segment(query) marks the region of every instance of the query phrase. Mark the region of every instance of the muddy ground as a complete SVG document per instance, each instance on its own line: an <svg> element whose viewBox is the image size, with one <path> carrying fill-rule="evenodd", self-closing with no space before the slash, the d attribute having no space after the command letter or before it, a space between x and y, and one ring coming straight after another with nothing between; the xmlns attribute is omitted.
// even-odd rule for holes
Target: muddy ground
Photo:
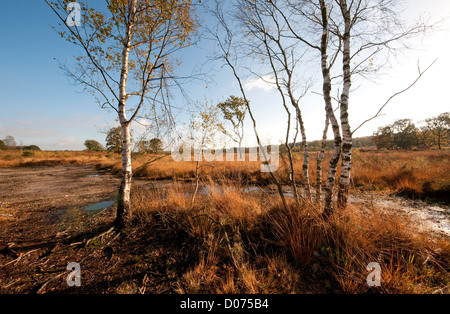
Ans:
<svg viewBox="0 0 450 314"><path fill-rule="evenodd" d="M35 246L41 243L45 239L54 235L61 231L55 223L62 214L72 209L81 208L90 203L112 198L121 179L105 173L100 173L90 166L50 166L48 167L24 167L4 169L0 169L0 219L2 226L0 233L0 248L10 242L14 242L16 247Z"/></svg>
<svg viewBox="0 0 450 314"><path fill-rule="evenodd" d="M38 291L56 272L55 265L48 265L53 269L50 274L41 269L47 257L55 253L58 248L75 241L85 227L80 222L86 223L87 216L81 209L90 203L112 198L120 181L117 177L104 173L100 173L90 166L51 166L47 167L25 167L0 169L0 253L0 289L4 292L25 292ZM99 228L106 223L109 219L92 219L93 229ZM64 219L69 216L74 216L75 222L69 226L64 223ZM38 275L43 272L43 276Z"/></svg>
<svg viewBox="0 0 450 314"><path fill-rule="evenodd" d="M115 218L114 205L102 210L86 211L85 207L96 203L114 199L120 182L119 177L97 170L93 166L80 165L74 166L25 167L0 169L0 293L74 293L133 292L133 281L138 281L142 290L143 282L153 287L153 293L173 292L176 286L164 283L166 275L154 271L151 279L151 274L133 272L134 264L129 262L135 255L134 248L128 241L123 247L115 246L115 252L107 243L118 239L96 238L101 234L110 229ZM83 287L70 287L66 284L67 265L73 261L82 265ZM172 248L153 241L149 251L157 256L162 256ZM141 235L131 235L138 240L140 236L145 236L144 241L151 241L154 234ZM151 185L150 182L135 180L135 184L140 186ZM160 282L154 283L156 277ZM164 261L173 257L167 256ZM157 270L159 265L154 265ZM122 268L123 272L116 269Z"/></svg>

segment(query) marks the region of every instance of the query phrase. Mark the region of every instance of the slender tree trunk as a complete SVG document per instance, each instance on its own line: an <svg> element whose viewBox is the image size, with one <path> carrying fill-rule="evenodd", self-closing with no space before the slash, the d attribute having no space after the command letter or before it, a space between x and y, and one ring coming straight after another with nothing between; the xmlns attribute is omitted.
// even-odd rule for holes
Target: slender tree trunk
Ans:
<svg viewBox="0 0 450 314"><path fill-rule="evenodd" d="M311 194L309 174L309 152L305 129L301 111L297 100L294 96L292 87L293 69L289 67L288 57L284 48L279 39L271 38L275 41L279 48L279 52L283 57L281 62L288 78L287 82L284 83L288 93L291 104L295 109L297 122L300 127L304 155L302 169L303 180L302 181L302 185L304 189L307 200L311 202ZM267 41L268 34L264 33L264 43L275 78L277 87L283 100L283 105L285 108L290 120L290 113L286 105L284 93L281 87L281 83L278 77L278 72L273 60L279 57L274 57ZM288 143L286 143L288 151L291 167L291 172L293 188L298 205L299 203L297 190L295 184L296 184L292 157L292 153L289 147ZM290 127L290 123L289 121L287 132L289 132Z"/></svg>
<svg viewBox="0 0 450 314"><path fill-rule="evenodd" d="M304 157L303 160L302 171L303 179L302 183L305 193L307 200L311 202L311 193L309 173L309 149L307 140L306 133L301 110L292 90L292 69L289 69L288 63L288 58L285 51L282 46L278 39L277 43L279 47L280 51L283 56L283 62L285 71L288 77L287 88L289 97L291 101L292 106L295 108L297 121L300 128L300 133L302 138L303 152ZM277 69L272 65L275 74ZM295 186L295 180L294 183Z"/></svg>
<svg viewBox="0 0 450 314"><path fill-rule="evenodd" d="M129 56L134 14L136 10L136 0L130 0L128 9L129 11L129 20L127 26L127 31L125 40L123 44L122 57L121 63L122 65L119 87L119 120L121 124L123 141L122 152L122 180L119 188L118 195L117 214L115 223L116 227L120 228L124 225L125 216L131 219L131 201L130 196L132 175L131 152L131 145L130 122L126 118L127 83L129 71Z"/></svg>
<svg viewBox="0 0 450 314"><path fill-rule="evenodd" d="M441 147L441 131L442 130L438 129L438 148L439 150L443 149Z"/></svg>
<svg viewBox="0 0 450 314"><path fill-rule="evenodd" d="M318 154L316 170L316 200L317 204L320 204L322 191L322 163L324 156L326 148L327 140L327 135L329 127L329 122L328 115L326 115L325 127L324 128L321 146L321 150L319 154Z"/></svg>
<svg viewBox="0 0 450 314"><path fill-rule="evenodd" d="M239 142L238 146L239 144L238 150L239 148L239 160L243 161L242 160L242 143L243 137L241 137L239 138ZM245 151L244 153L244 158L245 156Z"/></svg>
<svg viewBox="0 0 450 314"><path fill-rule="evenodd" d="M230 68L232 70L233 74L237 81L244 100L248 112L253 125L254 133L255 134L258 146L261 150L263 148L256 126L256 122L249 104L249 102L244 89L243 84L236 70L235 65L231 61L229 57L229 50L231 47L232 37L232 33L227 26L225 21L220 17L221 13L217 11L217 16L219 21L227 34L228 42L226 48L220 38L217 34L216 38L221 50L224 54L224 58L227 64ZM274 183L276 184L278 192L283 204L283 206L287 211L289 208L286 199L283 193L282 185L273 172L269 172L270 175ZM264 149L263 152L264 155Z"/></svg>
<svg viewBox="0 0 450 314"><path fill-rule="evenodd" d="M196 196L198 192L199 184L199 162L197 159L196 163L195 180L195 188L191 201L191 206L193 206L195 201Z"/></svg>
<svg viewBox="0 0 450 314"><path fill-rule="evenodd" d="M268 59L271 65L275 79L275 83L282 99L282 104L286 111L288 117L287 122L286 136L285 145L287 149L290 167L289 182L291 183L292 189L297 206L300 208L299 196L296 184L295 171L292 154L292 150L289 144L289 137L291 126L291 113L286 103L285 95L281 86L277 70L274 64L272 53L269 47L267 40L267 34L264 34L264 45L268 55ZM296 103L291 90L291 72L288 67L288 63L286 61L283 66L289 78L286 85L292 105L296 108L297 112L298 113L299 109ZM284 197L282 189L281 184L277 184L281 198L282 197L285 208L288 209ZM279 41L277 43L284 57L285 62L286 60L286 56L283 51L283 49ZM304 121L300 121L301 115L302 114L297 114L297 124ZM295 143L297 134L294 139L293 148L295 148ZM301 134L304 135L304 132Z"/></svg>
<svg viewBox="0 0 450 314"><path fill-rule="evenodd" d="M340 116L343 140L342 151L342 159L341 172L339 182L338 203L338 207L345 208L347 205L350 183L351 170L352 140L352 134L348 118L348 113L349 99L351 84L351 76L350 63L351 59L350 50L350 43L351 18L349 10L348 11L346 0L341 0L340 5L345 24L345 30L343 36L343 65L344 83L341 97Z"/></svg>
<svg viewBox="0 0 450 314"><path fill-rule="evenodd" d="M325 200L324 209L324 216L327 217L331 214L333 208L332 204L333 190L335 184L335 180L338 162L341 154L341 145L342 141L341 137L339 124L334 114L331 95L331 80L330 71L328 65L328 22L328 17L327 8L324 1L320 0L321 11L322 15L323 32L321 42L321 63L323 79L323 95L325 103L325 109L327 117L332 127L334 139L334 150L329 165L329 169L325 189L324 202Z"/></svg>
<svg viewBox="0 0 450 314"><path fill-rule="evenodd" d="M310 187L309 170L309 152L305 129L301 113L297 103L296 107L297 115L297 116L300 127L300 131L302 139L303 150L304 154L304 158L302 167L303 181L303 185L307 199L311 201L311 191Z"/></svg>
<svg viewBox="0 0 450 314"><path fill-rule="evenodd" d="M131 143L130 128L128 123L124 123L122 126L123 138L122 165L122 178L119 190L117 212L116 225L120 227L123 225L125 216L129 219L132 217L131 206L131 201L130 197L132 177L131 150Z"/></svg>
<svg viewBox="0 0 450 314"><path fill-rule="evenodd" d="M257 143L259 148L263 150L263 147L258 133L256 127L256 121L251 110L248 99L245 92L242 82L238 74L237 73L235 68L226 55L225 59L228 65L229 65L233 72L233 74L238 82L242 95L245 101L246 106L249 113L249 115L252 121L255 136L256 136ZM283 192L282 185L276 177L273 172L269 172L270 175L274 182L277 187L278 192L283 204L283 207L287 210L289 208L284 195Z"/></svg>
<svg viewBox="0 0 450 314"><path fill-rule="evenodd" d="M289 139L291 120L291 116L290 112L286 106L285 101L283 101L285 107L288 115L288 120L287 125L286 136L285 145L287 149L288 153L289 162L290 168L289 180L291 185L293 194L298 208L302 207L301 206L299 198L299 196L296 183L295 173L294 162L292 154L292 150L293 150L295 150L296 140L298 132L298 126L292 145L292 149L291 148L289 144ZM298 125L298 121L296 121L297 127Z"/></svg>

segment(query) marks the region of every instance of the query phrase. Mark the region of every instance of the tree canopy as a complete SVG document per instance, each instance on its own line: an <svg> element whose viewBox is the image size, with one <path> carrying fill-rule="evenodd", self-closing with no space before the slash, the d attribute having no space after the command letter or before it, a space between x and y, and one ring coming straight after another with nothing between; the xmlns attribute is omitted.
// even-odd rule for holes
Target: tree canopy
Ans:
<svg viewBox="0 0 450 314"><path fill-rule="evenodd" d="M231 123L232 129L233 130L229 131L224 127L223 132L228 136L235 142L239 144L240 149L244 134L244 121L246 113L247 106L246 102L242 97L238 97L231 95L227 100L218 104L218 107L221 111L225 120Z"/></svg>
<svg viewBox="0 0 450 314"><path fill-rule="evenodd" d="M379 127L377 131L373 133L373 140L378 149L410 149L414 147L420 147L424 148L437 147L441 150L449 141L450 117L448 111L437 116L423 120L421 128L416 126L411 119L401 119L397 120L392 124Z"/></svg>
<svg viewBox="0 0 450 314"><path fill-rule="evenodd" d="M104 151L105 149L102 144L95 140L89 140L89 139L84 142L84 144L85 146L88 151L92 151L95 152Z"/></svg>
<svg viewBox="0 0 450 314"><path fill-rule="evenodd" d="M106 148L108 152L112 152L114 153L121 154L122 152L122 140L123 142L122 133L122 129L119 125L118 127L114 127L109 130L106 137Z"/></svg>
<svg viewBox="0 0 450 314"><path fill-rule="evenodd" d="M10 135L7 135L3 141L5 145L9 148L13 148L17 146L17 143L14 137Z"/></svg>

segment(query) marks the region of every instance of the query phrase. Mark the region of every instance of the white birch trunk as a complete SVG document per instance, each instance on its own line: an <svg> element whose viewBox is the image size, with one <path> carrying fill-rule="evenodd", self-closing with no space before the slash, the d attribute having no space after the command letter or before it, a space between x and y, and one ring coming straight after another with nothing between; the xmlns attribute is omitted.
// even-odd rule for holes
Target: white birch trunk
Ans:
<svg viewBox="0 0 450 314"><path fill-rule="evenodd" d="M129 61L130 45L133 25L132 18L133 13L136 11L136 0L130 0L129 4L130 16L130 20L127 26L127 32L122 53L122 66L119 87L119 119L122 129L123 144L122 148L122 178L119 190L117 211L116 224L119 227L123 225L125 217L131 218L131 201L130 196L132 175L131 152L131 146L130 123L127 119L126 114L126 105L127 95L126 90L129 71Z"/></svg>
<svg viewBox="0 0 450 314"><path fill-rule="evenodd" d="M340 5L345 24L345 30L343 36L343 67L344 83L341 97L340 116L343 140L342 151L342 159L341 172L339 181L338 204L339 208L345 208L347 204L350 183L351 165L352 141L352 134L348 118L348 113L349 99L351 84L351 74L350 63L351 59L350 50L350 46L351 16L347 6L346 0L341 0Z"/></svg>
<svg viewBox="0 0 450 314"><path fill-rule="evenodd" d="M323 93L325 104L326 115L332 127L334 139L334 150L330 161L324 197L325 201L324 208L324 215L329 216L332 211L332 205L333 189L335 184L335 180L338 162L341 154L341 145L342 141L341 137L339 124L334 114L331 95L331 82L330 71L328 65L328 54L327 50L328 40L328 15L327 8L324 1L320 0L320 3L322 15L323 31L321 42L321 63L323 79Z"/></svg>
<svg viewBox="0 0 450 314"><path fill-rule="evenodd" d="M296 104L296 108L298 121L300 126L300 133L301 133L303 149L304 157L302 168L303 180L303 185L307 199L311 201L311 191L310 187L309 170L309 152L305 128L300 109L299 110L298 104Z"/></svg>
<svg viewBox="0 0 450 314"><path fill-rule="evenodd" d="M320 204L321 200L322 190L322 163L325 153L327 141L327 135L329 127L330 121L329 123L328 115L326 115L325 127L324 128L321 146L321 150L317 157L316 174L316 200L317 204Z"/></svg>
<svg viewBox="0 0 450 314"><path fill-rule="evenodd" d="M124 123L122 126L123 143L122 160L122 177L121 184L119 190L118 202L117 213L117 222L119 225L123 223L126 215L127 218L131 218L131 201L130 197L131 187L132 174L131 153L131 143L130 128L128 123Z"/></svg>

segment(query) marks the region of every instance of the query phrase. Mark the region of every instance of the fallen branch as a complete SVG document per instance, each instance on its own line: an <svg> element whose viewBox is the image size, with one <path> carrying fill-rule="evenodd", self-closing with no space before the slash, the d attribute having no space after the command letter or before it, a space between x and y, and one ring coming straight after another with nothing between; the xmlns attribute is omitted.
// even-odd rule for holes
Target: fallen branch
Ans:
<svg viewBox="0 0 450 314"><path fill-rule="evenodd" d="M63 275L65 274L65 270L64 272L54 277L53 277L45 282L39 289L36 293L38 294L42 293L42 292L47 285L52 281L53 281L57 279Z"/></svg>
<svg viewBox="0 0 450 314"><path fill-rule="evenodd" d="M111 233L115 232L115 227L111 227L111 228L104 232L94 237L87 240L85 244L85 246L89 245L90 242L95 240L99 238L103 241L103 237ZM117 237L116 235L115 239Z"/></svg>
<svg viewBox="0 0 450 314"><path fill-rule="evenodd" d="M39 250L40 249L35 249L33 250L32 250L26 253L20 253L18 257L15 259L5 264L0 266L0 268L3 268L13 263L16 264L25 256L30 254L31 253Z"/></svg>

